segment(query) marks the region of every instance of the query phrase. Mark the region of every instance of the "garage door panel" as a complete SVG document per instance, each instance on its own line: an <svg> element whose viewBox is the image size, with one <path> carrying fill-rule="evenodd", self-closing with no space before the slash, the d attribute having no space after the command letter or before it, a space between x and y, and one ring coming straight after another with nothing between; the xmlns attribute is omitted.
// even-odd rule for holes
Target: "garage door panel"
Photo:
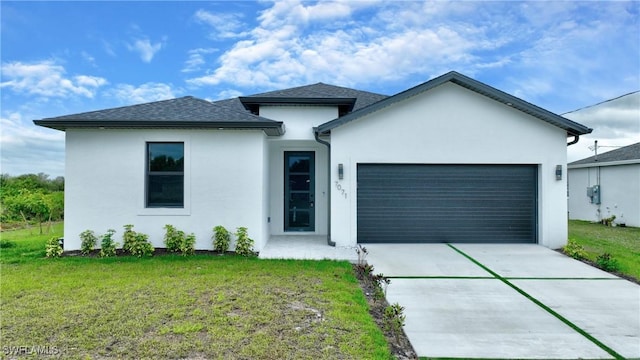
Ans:
<svg viewBox="0 0 640 360"><path fill-rule="evenodd" d="M358 241L363 243L414 242L462 242L535 243L537 239L536 229L537 199L537 167L533 165L422 165L358 164L358 218L357 216Z"/></svg>

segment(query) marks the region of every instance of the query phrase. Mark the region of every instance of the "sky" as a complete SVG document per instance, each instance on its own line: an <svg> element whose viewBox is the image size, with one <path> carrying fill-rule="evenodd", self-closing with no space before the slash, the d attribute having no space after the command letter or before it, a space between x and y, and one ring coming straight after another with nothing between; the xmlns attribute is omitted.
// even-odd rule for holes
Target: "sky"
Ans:
<svg viewBox="0 0 640 360"><path fill-rule="evenodd" d="M0 172L13 175L43 172L53 177L64 175L64 132L34 126L32 120L190 95L209 100L215 100L320 82L391 95L453 70L595 129L593 133L567 149L569 162L593 155L590 145L598 138L601 152L640 141L640 1L575 2L571 1L494 2L466 1L449 2L385 1L289 1L77 2L18 2L0 1L1 78L0 83Z"/></svg>

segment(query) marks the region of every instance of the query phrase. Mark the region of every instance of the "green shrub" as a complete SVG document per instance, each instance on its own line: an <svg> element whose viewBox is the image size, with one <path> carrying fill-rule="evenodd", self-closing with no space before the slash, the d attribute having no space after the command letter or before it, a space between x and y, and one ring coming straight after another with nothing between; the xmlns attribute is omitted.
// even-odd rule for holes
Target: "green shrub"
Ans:
<svg viewBox="0 0 640 360"><path fill-rule="evenodd" d="M373 297L374 301L378 301L382 300L386 297L388 285L390 284L391 280L387 277L380 273L376 275L370 275L370 279L373 283L374 289Z"/></svg>
<svg viewBox="0 0 640 360"><path fill-rule="evenodd" d="M219 225L213 228L214 234L213 238L214 240L213 242L214 250L224 253L224 252L228 251L230 243L231 236L229 232L225 227Z"/></svg>
<svg viewBox="0 0 640 360"><path fill-rule="evenodd" d="M398 340L405 322L406 317L404 314L404 308L397 303L388 306L384 309L383 316L383 325L386 330L392 332L396 338Z"/></svg>
<svg viewBox="0 0 640 360"><path fill-rule="evenodd" d="M15 243L5 239L1 239L0 242L0 248L11 248L16 246L16 244Z"/></svg>
<svg viewBox="0 0 640 360"><path fill-rule="evenodd" d="M93 251L97 243L97 237L93 231L91 230L86 230L80 234L80 237L82 241L81 244L81 254L86 255Z"/></svg>
<svg viewBox="0 0 640 360"><path fill-rule="evenodd" d="M606 271L611 272L615 272L619 270L619 264L617 260L613 258L611 254L607 253L604 253L596 257L596 262L600 268L601 268Z"/></svg>
<svg viewBox="0 0 640 360"><path fill-rule="evenodd" d="M586 252L582 245L578 244L575 240L571 239L569 239L567 243L563 248L563 252L567 255L575 259L580 260L585 259L586 257Z"/></svg>
<svg viewBox="0 0 640 360"><path fill-rule="evenodd" d="M131 249L135 241L135 231L132 230L134 225L129 224L123 226L125 230L124 229L123 238L123 250L126 252L131 253Z"/></svg>
<svg viewBox="0 0 640 360"><path fill-rule="evenodd" d="M130 246L130 253L135 256L140 257L149 255L152 255L155 249L148 240L148 235L141 233L134 232L133 240Z"/></svg>
<svg viewBox="0 0 640 360"><path fill-rule="evenodd" d="M190 255L194 254L195 250L195 245L196 239L195 234L192 233L183 238L180 244L180 249L179 249L183 256L184 255Z"/></svg>
<svg viewBox="0 0 640 360"><path fill-rule="evenodd" d="M110 257L116 255L116 248L118 244L113 240L113 236L116 231L112 229L108 229L106 234L102 235L100 255L102 257Z"/></svg>
<svg viewBox="0 0 640 360"><path fill-rule="evenodd" d="M613 225L616 218L615 214L614 216L613 214L612 216L607 218L603 218L601 221L602 224L606 226L611 226Z"/></svg>
<svg viewBox="0 0 640 360"><path fill-rule="evenodd" d="M253 239L249 238L248 233L248 229L245 227L238 227L236 233L236 251L235 249L236 254L244 256L251 256L256 254L253 249L254 241Z"/></svg>
<svg viewBox="0 0 640 360"><path fill-rule="evenodd" d="M59 257L63 254L63 249L58 238L56 237L52 237L47 241L46 246L46 257L51 258L55 257Z"/></svg>
<svg viewBox="0 0 640 360"><path fill-rule="evenodd" d="M164 226L166 231L164 238L164 243L168 252L179 252L182 244L184 240L185 236L184 232L176 229L174 226L168 224Z"/></svg>

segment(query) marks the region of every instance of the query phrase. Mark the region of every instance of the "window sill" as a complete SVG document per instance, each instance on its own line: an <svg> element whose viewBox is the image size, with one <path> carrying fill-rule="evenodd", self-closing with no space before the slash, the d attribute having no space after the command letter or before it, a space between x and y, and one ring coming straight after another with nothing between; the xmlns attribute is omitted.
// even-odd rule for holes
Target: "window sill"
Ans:
<svg viewBox="0 0 640 360"><path fill-rule="evenodd" d="M139 216L190 216L190 210L186 208L166 208L158 207L156 208L147 208L141 209L138 213Z"/></svg>

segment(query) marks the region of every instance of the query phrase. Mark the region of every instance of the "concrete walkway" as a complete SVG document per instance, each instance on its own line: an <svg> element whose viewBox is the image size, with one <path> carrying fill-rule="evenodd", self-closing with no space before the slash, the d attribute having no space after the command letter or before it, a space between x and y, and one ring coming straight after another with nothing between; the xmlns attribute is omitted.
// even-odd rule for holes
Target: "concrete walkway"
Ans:
<svg viewBox="0 0 640 360"><path fill-rule="evenodd" d="M353 262L357 261L357 255L355 251L355 247L334 247L327 245L327 240L326 235L322 236L306 235L285 235L283 236L272 236L259 254L259 258L268 259L296 259L300 260L304 259L311 260L345 260Z"/></svg>
<svg viewBox="0 0 640 360"><path fill-rule="evenodd" d="M396 302L405 307L406 321L405 331L420 357L472 359L476 358L509 359L595 359L640 358L640 286L602 271L538 245L405 244L401 245L368 244L368 262L374 266L376 272L392 278L387 294L390 303Z"/></svg>

